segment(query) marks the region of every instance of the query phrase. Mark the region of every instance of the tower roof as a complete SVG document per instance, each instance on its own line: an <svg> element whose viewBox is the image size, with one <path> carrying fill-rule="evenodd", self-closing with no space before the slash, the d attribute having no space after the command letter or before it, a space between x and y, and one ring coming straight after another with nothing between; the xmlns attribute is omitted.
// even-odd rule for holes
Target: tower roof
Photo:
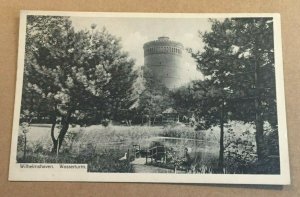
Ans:
<svg viewBox="0 0 300 197"><path fill-rule="evenodd" d="M169 46L176 47L182 49L184 48L182 44L179 42L175 42L177 41L170 40L170 38L166 36L163 36L159 37L157 38L159 39L151 41L144 44L143 48L153 47L158 46Z"/></svg>
<svg viewBox="0 0 300 197"><path fill-rule="evenodd" d="M175 109L171 108L170 108L166 109L166 110L161 113L163 114L177 114L178 113Z"/></svg>
<svg viewBox="0 0 300 197"><path fill-rule="evenodd" d="M169 39L170 38L166 36L165 36L158 37L158 40L161 41L168 41Z"/></svg>

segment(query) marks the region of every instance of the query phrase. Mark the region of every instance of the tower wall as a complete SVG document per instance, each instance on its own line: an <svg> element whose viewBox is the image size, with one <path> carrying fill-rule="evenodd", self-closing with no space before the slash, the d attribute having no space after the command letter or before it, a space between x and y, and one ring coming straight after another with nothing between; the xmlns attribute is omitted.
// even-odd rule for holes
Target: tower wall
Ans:
<svg viewBox="0 0 300 197"><path fill-rule="evenodd" d="M182 55L183 45L180 43L172 41L167 37L161 37L157 39L159 40L152 41L144 44L144 65L151 70L152 74L156 81L160 82L166 86L167 88L172 89L180 86L182 82L181 78L182 60Z"/></svg>

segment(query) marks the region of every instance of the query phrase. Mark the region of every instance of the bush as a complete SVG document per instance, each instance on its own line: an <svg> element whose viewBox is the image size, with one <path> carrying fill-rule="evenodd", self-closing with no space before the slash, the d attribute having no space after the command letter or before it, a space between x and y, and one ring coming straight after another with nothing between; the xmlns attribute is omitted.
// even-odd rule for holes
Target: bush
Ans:
<svg viewBox="0 0 300 197"><path fill-rule="evenodd" d="M110 121L109 119L105 119L102 121L102 125L105 127L107 127L109 125Z"/></svg>

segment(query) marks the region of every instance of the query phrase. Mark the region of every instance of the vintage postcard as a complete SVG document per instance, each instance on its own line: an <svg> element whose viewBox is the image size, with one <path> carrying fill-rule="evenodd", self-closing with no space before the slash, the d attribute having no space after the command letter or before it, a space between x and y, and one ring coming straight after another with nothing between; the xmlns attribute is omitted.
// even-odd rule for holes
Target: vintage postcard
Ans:
<svg viewBox="0 0 300 197"><path fill-rule="evenodd" d="M280 14L213 14L117 13L52 12L40 11L22 11L20 17L17 81L9 176L10 181L62 181L202 183L243 184L277 184L282 185L290 183L283 77Z"/></svg>

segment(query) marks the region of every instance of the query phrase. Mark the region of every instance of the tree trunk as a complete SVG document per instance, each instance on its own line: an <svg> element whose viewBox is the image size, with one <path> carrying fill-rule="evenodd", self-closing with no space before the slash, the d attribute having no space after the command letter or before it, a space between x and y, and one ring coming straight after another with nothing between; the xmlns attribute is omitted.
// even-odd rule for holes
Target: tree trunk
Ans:
<svg viewBox="0 0 300 197"><path fill-rule="evenodd" d="M53 145L52 150L51 152L54 153L57 151L57 147L58 143L56 142L58 142L56 138L55 140L54 131L55 127L56 123L57 122L53 123L52 122L51 133L51 137Z"/></svg>
<svg viewBox="0 0 300 197"><path fill-rule="evenodd" d="M56 153L57 147L57 139L55 139L54 132L56 124L56 112L53 112L51 119L52 124L51 129L51 135L50 133L53 145L51 152L54 153Z"/></svg>
<svg viewBox="0 0 300 197"><path fill-rule="evenodd" d="M222 171L224 166L224 101L222 100L221 108L220 123L220 143L219 156L218 167L220 171Z"/></svg>
<svg viewBox="0 0 300 197"><path fill-rule="evenodd" d="M257 95L257 97L255 100L255 123L256 131L255 136L256 140L257 152L258 162L261 163L266 156L265 151L264 133L264 129L263 126L264 122L262 116L261 107L261 103L259 98Z"/></svg>
<svg viewBox="0 0 300 197"><path fill-rule="evenodd" d="M112 115L111 119L114 120L119 120L119 116L120 118L119 114L120 112L119 107L120 105L118 101L116 101L116 104L114 106Z"/></svg>
<svg viewBox="0 0 300 197"><path fill-rule="evenodd" d="M261 162L265 157L266 156L265 151L264 140L264 136L263 121L261 121L261 117L260 119L258 114L257 113L256 118L257 116L255 124L256 126L256 135L255 135L257 147L257 151L258 161Z"/></svg>
<svg viewBox="0 0 300 197"><path fill-rule="evenodd" d="M67 114L62 119L62 127L58 136L58 150L60 149L65 136L67 132L69 127L71 114L71 110L68 110Z"/></svg>
<svg viewBox="0 0 300 197"><path fill-rule="evenodd" d="M148 119L148 126L151 126L151 116L149 114Z"/></svg>
<svg viewBox="0 0 300 197"><path fill-rule="evenodd" d="M265 153L264 136L264 132L263 123L264 123L262 115L261 105L260 94L261 82L259 74L260 74L259 67L258 63L257 65L257 60L254 61L255 65L255 95L255 116L256 134L255 134L257 149L257 154L259 163L264 159L266 155Z"/></svg>
<svg viewBox="0 0 300 197"><path fill-rule="evenodd" d="M57 140L54 135L54 131L56 124L56 115L54 114L52 118L51 136L52 141L53 145L52 150L51 152L57 154L59 149L60 149L65 136L68 130L69 126L70 119L71 115L71 111L69 110L66 115L67 116L62 117L62 122L61 120L62 127L57 138Z"/></svg>
<svg viewBox="0 0 300 197"><path fill-rule="evenodd" d="M26 159L27 145L27 137L25 132L24 137L24 148L23 157L23 161L24 163Z"/></svg>

